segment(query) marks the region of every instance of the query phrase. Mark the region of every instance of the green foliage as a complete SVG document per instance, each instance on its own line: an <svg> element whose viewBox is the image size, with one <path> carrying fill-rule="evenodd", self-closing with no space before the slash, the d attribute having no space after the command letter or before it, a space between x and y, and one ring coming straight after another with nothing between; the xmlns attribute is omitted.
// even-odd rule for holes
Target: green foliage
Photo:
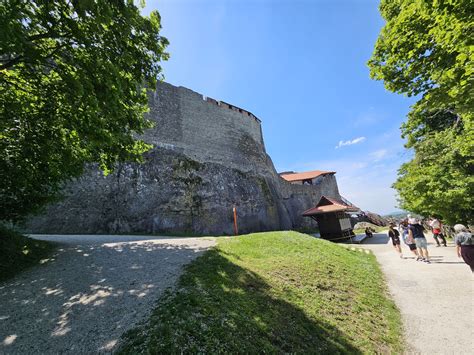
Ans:
<svg viewBox="0 0 474 355"><path fill-rule="evenodd" d="M394 304L388 297L383 277L374 256L346 249L338 245L295 232L270 232L220 239L217 247L209 251L187 266L174 292L169 292L162 297L148 322L128 333L120 352L126 354L149 353L242 353L316 353L321 354L402 353L402 344L400 315Z"/></svg>
<svg viewBox="0 0 474 355"><path fill-rule="evenodd" d="M427 0L381 0L380 11L386 22L377 41L373 55L369 63L372 77L378 80L383 80L388 90L409 95L423 94L422 103L428 102L431 109L455 107L458 113L470 112L474 97L472 93L473 88L472 75L474 71L472 64L472 34L474 30L473 15L474 7L472 2L468 0L436 1Z"/></svg>
<svg viewBox="0 0 474 355"><path fill-rule="evenodd" d="M446 223L453 224L461 222L468 223L474 220L474 191L473 158L463 154L462 149L465 144L460 140L457 132L452 129L446 129L429 135L416 145L416 151L415 158L401 167L399 171L399 177L394 186L399 192L403 208L410 210L425 216L434 215L440 216Z"/></svg>
<svg viewBox="0 0 474 355"><path fill-rule="evenodd" d="M36 240L26 237L0 224L0 282L4 281L13 277L20 272L27 268L38 264L41 260L46 258L51 254L55 247L53 244L44 241Z"/></svg>
<svg viewBox="0 0 474 355"><path fill-rule="evenodd" d="M133 1L120 0L84 1L5 0L0 3L0 117L0 156L0 220L18 220L56 197L63 181L81 175L85 163L96 162L107 174L117 161L139 161L142 153L151 147L134 138L151 124L144 117L147 107L146 87L153 87L161 72L160 61L168 59L165 50L168 41L159 35L161 26L159 13L153 11L149 17L142 16Z"/></svg>
<svg viewBox="0 0 474 355"><path fill-rule="evenodd" d="M383 80L387 90L419 97L408 116L408 120L402 126L402 136L408 139L405 147L414 149L414 159L400 167L399 177L394 186L398 191L402 208L424 215L438 215L450 223L474 221L472 211L474 188L472 173L474 169L474 122L473 118L474 96L473 78L474 71L473 58L474 4L467 0L437 1L419 0L381 0L380 11L386 22L377 41L373 55L369 62L372 79Z"/></svg>

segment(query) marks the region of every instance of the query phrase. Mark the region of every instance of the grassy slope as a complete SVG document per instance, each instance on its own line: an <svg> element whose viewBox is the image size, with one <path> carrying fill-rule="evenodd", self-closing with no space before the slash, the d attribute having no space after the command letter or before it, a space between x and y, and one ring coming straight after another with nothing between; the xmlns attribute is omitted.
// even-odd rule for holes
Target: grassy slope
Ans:
<svg viewBox="0 0 474 355"><path fill-rule="evenodd" d="M149 352L158 353L203 352L207 353L226 352L250 353L273 352L351 353L400 352L402 343L400 315L393 302L387 298L385 283L374 256L356 251L351 251L340 246L295 232L272 232L255 234L220 240L216 248L209 251L186 267L175 292L170 292L163 296L147 324L128 333L121 351L125 353Z"/></svg>
<svg viewBox="0 0 474 355"><path fill-rule="evenodd" d="M48 257L54 248L53 244L28 238L16 232L6 228L0 224L0 282L7 280L23 270L38 263L41 259Z"/></svg>

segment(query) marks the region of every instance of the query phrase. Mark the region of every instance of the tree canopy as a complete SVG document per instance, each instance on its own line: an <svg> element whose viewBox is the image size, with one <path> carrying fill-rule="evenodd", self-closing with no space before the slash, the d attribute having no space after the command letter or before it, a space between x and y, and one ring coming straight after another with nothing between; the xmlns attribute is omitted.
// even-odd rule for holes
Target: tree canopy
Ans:
<svg viewBox="0 0 474 355"><path fill-rule="evenodd" d="M138 161L149 146L135 137L150 125L144 115L148 108L146 87L153 88L161 74L160 62L167 59L166 47L169 41L160 35L161 21L158 11L154 11L148 16L142 16L132 0L5 0L0 3L0 127L0 220L18 220L55 198L64 181L81 175L85 163L96 162L106 172L111 170L117 161Z"/></svg>
<svg viewBox="0 0 474 355"><path fill-rule="evenodd" d="M451 223L457 222L472 223L474 219L473 209L474 201L474 127L473 120L474 96L473 77L474 69L473 60L474 4L467 0L436 1L420 0L381 0L380 11L386 23L381 31L369 64L372 79L383 80L387 89L394 92L417 97L418 101L412 107L407 120L402 126L402 136L407 139L406 148L413 149L414 158L399 169L399 176L393 187L398 190L402 208L424 215L436 215Z"/></svg>

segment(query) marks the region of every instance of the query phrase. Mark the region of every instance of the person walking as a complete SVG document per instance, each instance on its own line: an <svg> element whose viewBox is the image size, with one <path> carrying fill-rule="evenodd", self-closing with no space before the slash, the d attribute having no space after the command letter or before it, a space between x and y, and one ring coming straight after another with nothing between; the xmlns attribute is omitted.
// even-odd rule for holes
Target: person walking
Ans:
<svg viewBox="0 0 474 355"><path fill-rule="evenodd" d="M456 233L455 238L456 250L458 257L462 258L467 265L470 266L472 272L474 273L474 242L472 234L463 224L457 224L453 227Z"/></svg>
<svg viewBox="0 0 474 355"><path fill-rule="evenodd" d="M442 223L436 218L435 218L430 221L429 225L432 229L433 237L437 243L437 247L441 246L439 241L438 238L441 239L442 243L443 243L444 247L447 247L447 243L445 238L442 232Z"/></svg>
<svg viewBox="0 0 474 355"><path fill-rule="evenodd" d="M399 254L400 258L404 259L403 258L403 256L400 245L400 235L399 231L394 228L396 226L392 223L390 223L389 228L388 235L391 239L393 246L395 249Z"/></svg>
<svg viewBox="0 0 474 355"><path fill-rule="evenodd" d="M413 253L417 260L419 260L419 256L415 242L415 240L411 237L409 235L408 221L406 219L401 222L399 226L399 230L402 236L402 238L404 242L409 248L412 253Z"/></svg>
<svg viewBox="0 0 474 355"><path fill-rule="evenodd" d="M409 225L408 227L409 237L414 239L419 255L417 261L421 260L426 263L430 263L428 251L427 246L427 242L423 232L424 232L424 229L417 219L411 217L408 221Z"/></svg>

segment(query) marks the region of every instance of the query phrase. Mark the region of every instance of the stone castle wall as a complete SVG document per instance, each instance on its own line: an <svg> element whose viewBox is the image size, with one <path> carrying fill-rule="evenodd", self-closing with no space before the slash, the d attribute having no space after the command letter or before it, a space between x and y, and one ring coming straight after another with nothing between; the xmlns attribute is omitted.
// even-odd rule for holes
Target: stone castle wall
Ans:
<svg viewBox="0 0 474 355"><path fill-rule="evenodd" d="M323 194L330 197L339 197L335 176L328 175L321 179L317 185L310 186L290 184L279 177L265 149L260 121L253 114L231 105L208 98L183 87L176 87L166 83L159 83L155 92L150 95L150 118L157 124L143 135L143 140L156 146L145 157L144 164L119 164L115 172L106 177L94 167L89 167L83 176L65 187L63 200L46 208L44 213L27 221L27 229L32 232L43 233L157 233L175 232L209 234L233 234L232 207L237 206L240 233L268 230L292 229L311 227L314 222L301 216L303 211L315 205Z"/></svg>
<svg viewBox="0 0 474 355"><path fill-rule="evenodd" d="M205 97L184 87L175 87L166 83L160 83L154 93L150 97L150 118L156 122L156 126L145 134L144 139L155 146L174 150L184 154L197 161L218 163L244 171L251 171L260 170L267 162L260 121L250 113L226 104Z"/></svg>

